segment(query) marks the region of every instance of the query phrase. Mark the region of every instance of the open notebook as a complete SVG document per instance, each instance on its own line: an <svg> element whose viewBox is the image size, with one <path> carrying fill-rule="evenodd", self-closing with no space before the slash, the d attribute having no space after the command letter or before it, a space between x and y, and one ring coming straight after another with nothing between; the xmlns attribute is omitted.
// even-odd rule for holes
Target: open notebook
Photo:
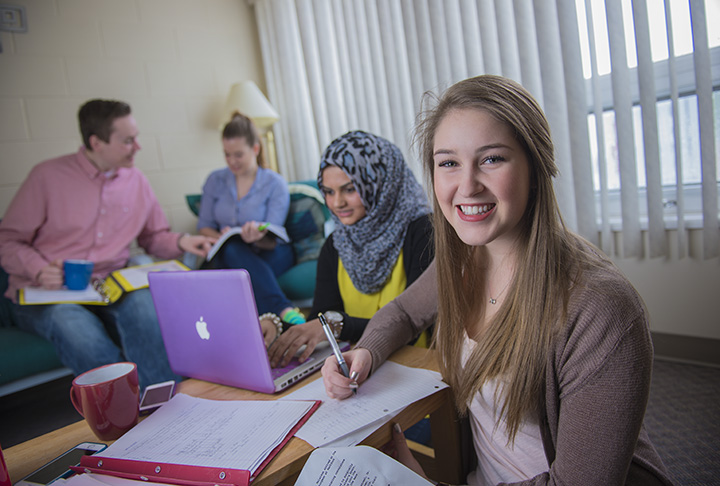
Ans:
<svg viewBox="0 0 720 486"><path fill-rule="evenodd" d="M300 364L296 358L283 368L271 368L264 342L252 289L250 277L245 269L229 270L205 270L153 273L148 276L150 287L170 364L174 372L180 375L266 393L274 393L282 390L320 368L332 351L329 345L319 345L309 359ZM348 343L339 343L342 349Z"/></svg>

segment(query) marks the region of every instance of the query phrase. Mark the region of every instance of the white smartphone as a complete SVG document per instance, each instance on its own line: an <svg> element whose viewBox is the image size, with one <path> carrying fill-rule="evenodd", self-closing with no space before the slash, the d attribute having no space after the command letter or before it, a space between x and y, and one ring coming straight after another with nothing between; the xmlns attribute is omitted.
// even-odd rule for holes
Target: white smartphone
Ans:
<svg viewBox="0 0 720 486"><path fill-rule="evenodd" d="M42 486L50 484L58 479L70 477L74 472L70 470L70 466L78 466L82 457L88 455L92 455L107 448L107 444L88 442L83 442L70 449L19 481L13 486Z"/></svg>
<svg viewBox="0 0 720 486"><path fill-rule="evenodd" d="M171 399L174 393L175 384L174 380L163 382L147 386L144 391L139 406L140 413L149 413L156 409Z"/></svg>

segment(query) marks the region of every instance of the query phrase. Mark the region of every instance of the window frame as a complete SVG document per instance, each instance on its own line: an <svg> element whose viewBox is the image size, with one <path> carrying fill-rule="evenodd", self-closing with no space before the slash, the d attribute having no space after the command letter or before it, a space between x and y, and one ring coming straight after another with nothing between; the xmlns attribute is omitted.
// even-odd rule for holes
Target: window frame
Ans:
<svg viewBox="0 0 720 486"><path fill-rule="evenodd" d="M683 183L684 223L686 229L703 228L702 197L701 183ZM696 95L693 53L675 57L679 97ZM678 224L676 184L662 184L664 225L667 230L677 229ZM656 103L671 99L669 68L669 59L654 62ZM608 218L611 230L621 231L622 225L620 189L607 189ZM599 88L603 113L614 109L611 73L594 78ZM710 51L712 86L713 92L720 92L720 47L712 47ZM641 229L648 229L647 187L638 187L638 192ZM633 107L639 107L640 101L637 67L630 69L630 91ZM586 78L586 86L588 117L595 115L592 78ZM602 226L601 193L599 189L594 191L598 218L598 227ZM720 144L716 144L716 162L720 167ZM715 118L716 141L720 123L720 119ZM718 191L718 207L720 207L720 176L717 181ZM720 210L718 210L718 221L720 226ZM642 151L642 146L635 149Z"/></svg>

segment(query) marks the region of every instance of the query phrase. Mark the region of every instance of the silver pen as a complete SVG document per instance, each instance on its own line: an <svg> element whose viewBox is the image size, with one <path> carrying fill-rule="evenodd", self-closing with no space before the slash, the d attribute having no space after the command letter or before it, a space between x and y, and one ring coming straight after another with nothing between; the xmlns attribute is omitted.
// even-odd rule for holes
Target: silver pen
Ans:
<svg viewBox="0 0 720 486"><path fill-rule="evenodd" d="M348 367L342 355L342 353L335 338L332 330L329 324L326 319L322 313L318 313L318 317L322 325L323 329L332 348L334 354L343 373L345 377L350 378L350 375Z"/></svg>

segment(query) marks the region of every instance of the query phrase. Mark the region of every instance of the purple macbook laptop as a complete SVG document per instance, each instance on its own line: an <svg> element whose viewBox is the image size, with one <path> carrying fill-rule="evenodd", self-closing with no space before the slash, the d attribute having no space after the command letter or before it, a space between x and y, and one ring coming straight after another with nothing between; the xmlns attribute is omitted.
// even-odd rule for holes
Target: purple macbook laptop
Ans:
<svg viewBox="0 0 720 486"><path fill-rule="evenodd" d="M154 272L147 275L170 365L175 373L184 376L265 393L274 393L282 390L319 369L332 351L329 345L319 345L309 359L302 363L294 358L286 367L271 369L260 325L249 274L245 269L232 270L206 270L167 272ZM342 349L348 343L339 343Z"/></svg>

